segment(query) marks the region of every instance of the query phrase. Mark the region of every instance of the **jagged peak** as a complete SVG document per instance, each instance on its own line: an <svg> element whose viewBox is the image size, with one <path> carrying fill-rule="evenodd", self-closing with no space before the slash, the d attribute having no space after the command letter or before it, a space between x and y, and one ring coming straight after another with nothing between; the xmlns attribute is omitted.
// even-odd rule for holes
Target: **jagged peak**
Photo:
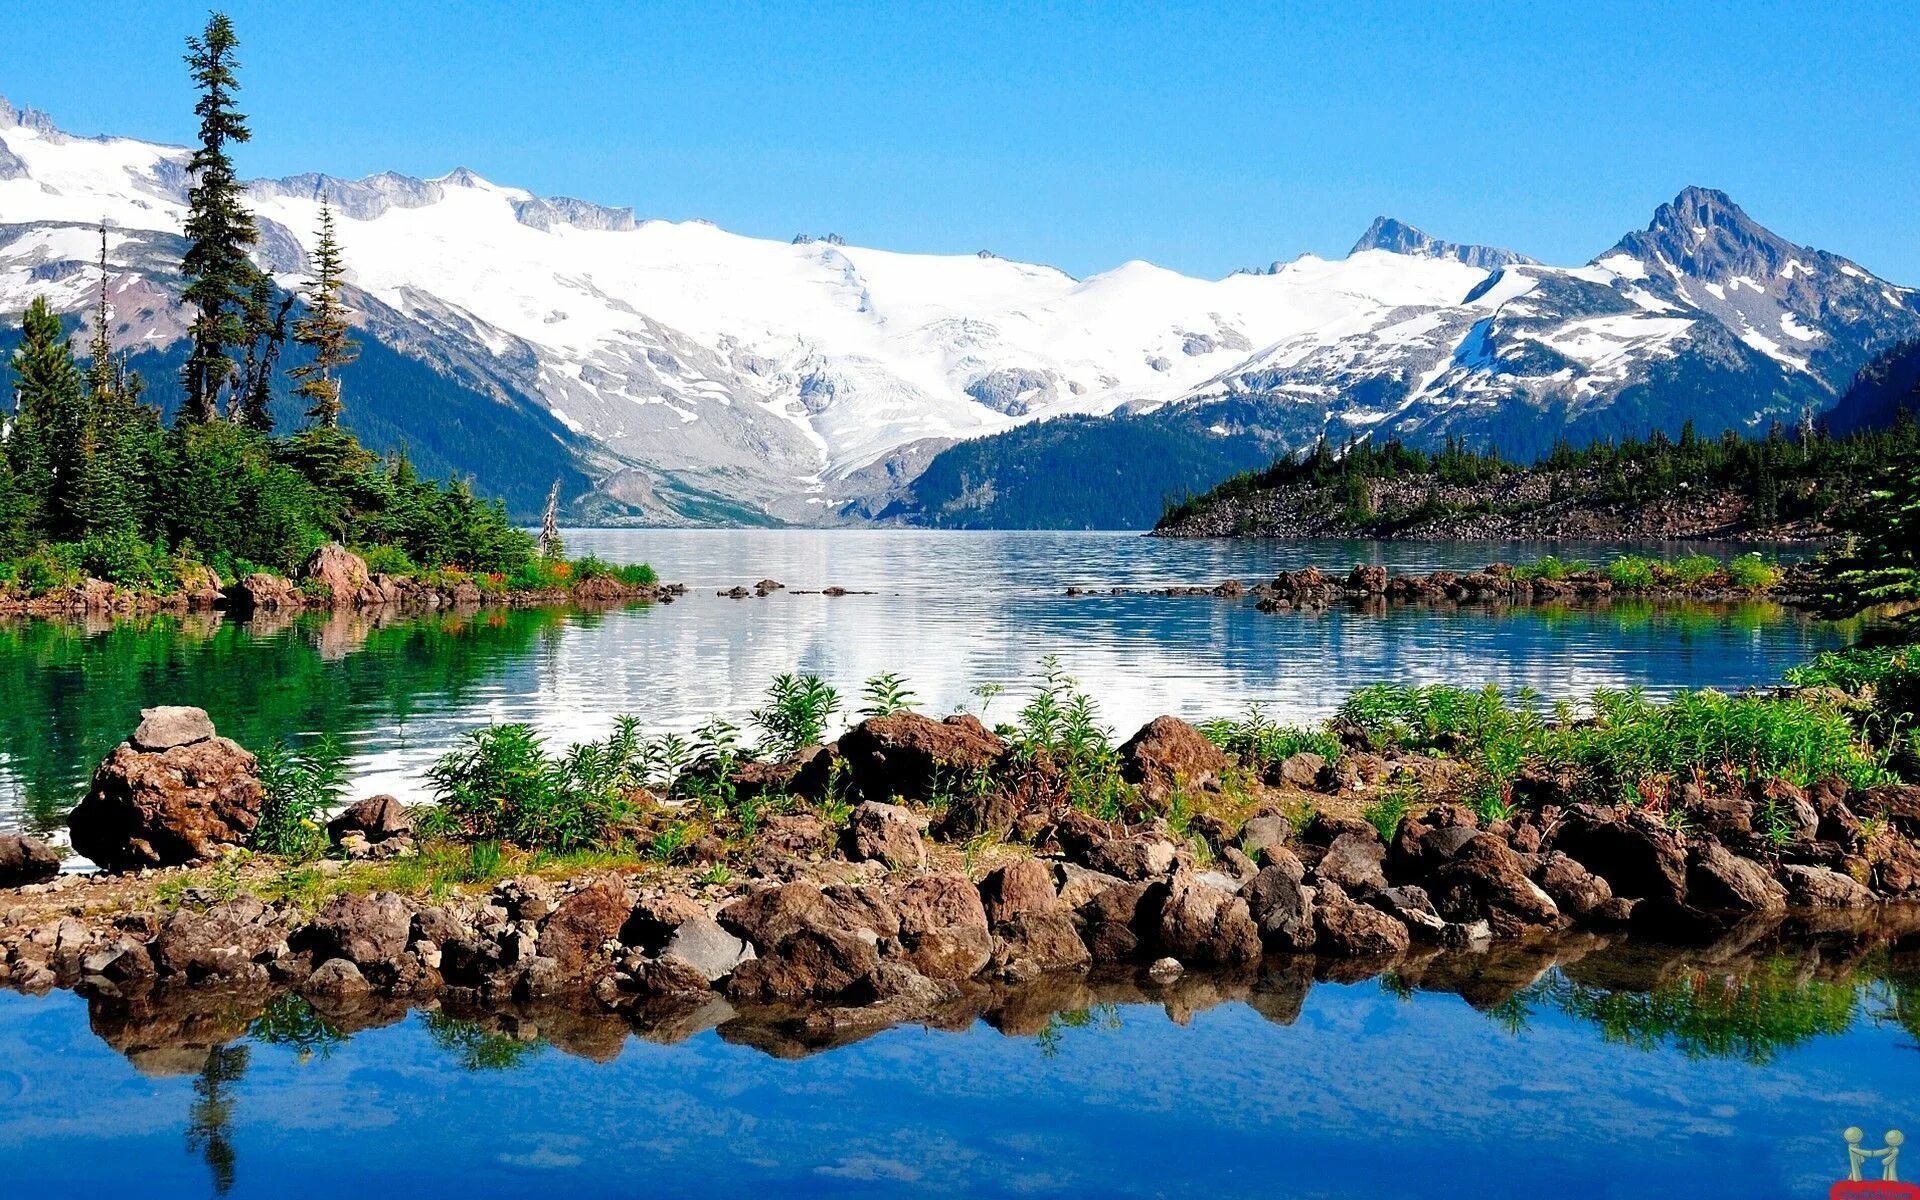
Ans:
<svg viewBox="0 0 1920 1200"><path fill-rule="evenodd" d="M1395 218L1383 215L1376 218L1350 250L1349 255L1370 250L1380 250L1417 257L1449 259L1487 270L1497 270L1507 266L1535 264L1536 260L1514 251L1502 248L1451 242L1436 238L1413 226Z"/></svg>

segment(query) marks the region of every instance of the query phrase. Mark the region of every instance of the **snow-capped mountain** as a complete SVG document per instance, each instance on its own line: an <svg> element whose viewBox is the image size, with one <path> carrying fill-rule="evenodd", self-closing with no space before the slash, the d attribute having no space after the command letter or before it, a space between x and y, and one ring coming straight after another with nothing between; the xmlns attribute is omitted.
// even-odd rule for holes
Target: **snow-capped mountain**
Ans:
<svg viewBox="0 0 1920 1200"><path fill-rule="evenodd" d="M1583 267L1549 268L1513 252L1444 242L1382 217L1344 260L1303 256L1262 273L1204 281L1135 261L1087 279L990 255L918 255L847 245L837 237L769 241L495 184L461 168L433 180L388 173L354 181L311 175L252 183L263 262L288 289L300 286L323 195L336 207L358 319L380 344L452 381L500 438L537 442L577 465L581 512L607 517L829 521L886 508L912 518L912 483L947 446L1070 414L1201 423L1214 437L1256 437L1273 450L1319 433L1384 429L1417 440L1459 432L1531 447L1572 429L1636 434L1677 406L1696 411L1703 428L1760 422L1829 403L1869 353L1920 331L1920 298L1834 256L1793 246L1755 225L1722 195L1691 189L1601 258ZM84 313L92 302L99 221L107 221L117 340L163 350L183 334L177 272L187 150L125 139L75 137L0 100L0 312L18 313L39 292L67 312ZM439 403L408 414L403 397L383 397L399 435L449 418Z"/></svg>

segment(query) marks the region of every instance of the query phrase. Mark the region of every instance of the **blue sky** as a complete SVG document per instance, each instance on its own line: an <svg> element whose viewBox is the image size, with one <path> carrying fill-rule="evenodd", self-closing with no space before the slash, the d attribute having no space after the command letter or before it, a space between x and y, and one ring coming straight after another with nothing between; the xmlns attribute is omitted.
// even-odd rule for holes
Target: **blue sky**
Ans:
<svg viewBox="0 0 1920 1200"><path fill-rule="evenodd" d="M1719 186L1785 237L1845 254L1897 282L1920 285L1920 5L1791 3L1109 5L729 5L722 8L536 0L426 4L234 0L255 142L241 151L245 173L436 174L464 164L499 182L633 207L641 217L703 218L754 236L839 232L855 243L937 252L992 251L1088 274L1137 257L1207 276L1310 251L1341 255L1375 214L1389 213L1449 239L1500 243L1554 262L1585 261L1689 183ZM206 2L64 0L0 34L0 95L50 110L65 128L184 142L194 130L179 44L204 20ZM310 65L310 48L324 27L331 54L325 69Z"/></svg>

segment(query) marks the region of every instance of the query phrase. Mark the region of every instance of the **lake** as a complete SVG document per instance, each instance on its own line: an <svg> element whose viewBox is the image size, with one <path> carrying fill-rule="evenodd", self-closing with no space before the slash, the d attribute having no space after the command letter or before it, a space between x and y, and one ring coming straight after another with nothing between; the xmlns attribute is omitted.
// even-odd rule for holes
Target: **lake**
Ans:
<svg viewBox="0 0 1920 1200"><path fill-rule="evenodd" d="M899 1027L828 1049L733 1013L721 1002L633 1027L613 1015L518 1009L475 1018L372 1004L323 1015L299 1000L186 995L165 1004L0 993L0 1164L9 1195L335 1197L368 1188L415 1197L845 1196L1378 1197L1456 1198L1820 1196L1847 1168L1843 1129L1861 1125L1875 1148L1888 1128L1920 1129L1920 956L1846 935L1663 952L1586 936L1546 949L1414 955L1384 975L1314 979L1310 960L1271 960L1258 977L1184 979L1163 990L1070 978L1007 994L941 1028Z"/></svg>
<svg viewBox="0 0 1920 1200"><path fill-rule="evenodd" d="M1661 606L1625 601L1598 608L1546 606L1504 611L1396 607L1384 616L1350 611L1262 614L1246 601L1136 594L1065 597L1068 585L1102 589L1263 580L1284 568L1382 563L1396 570L1466 569L1557 552L1606 562L1608 548L1474 543L1179 541L1120 534L868 530L586 530L567 533L568 550L625 562L645 561L693 590L678 602L606 612L492 611L389 620L352 613L233 620L214 615L93 623L5 622L0 635L0 829L57 830L95 763L136 724L140 707L168 702L206 707L222 732L250 746L331 734L350 750L354 795L384 791L422 800L424 770L465 731L490 722L528 721L557 743L605 735L619 713L636 713L649 728L688 731L716 713L744 724L774 674L792 670L820 673L852 701L864 679L886 670L903 674L927 711L983 707L972 689L991 682L1009 689L985 707L988 721L1011 719L1043 656L1052 655L1093 695L1120 738L1163 711L1192 719L1233 714L1256 702L1281 721L1322 720L1354 686L1379 681L1531 687L1547 700L1582 698L1596 688L1740 687L1776 681L1787 666L1852 639L1856 631L1770 604ZM725 599L715 591L771 577L788 587L765 598ZM832 585L870 594L803 595Z"/></svg>

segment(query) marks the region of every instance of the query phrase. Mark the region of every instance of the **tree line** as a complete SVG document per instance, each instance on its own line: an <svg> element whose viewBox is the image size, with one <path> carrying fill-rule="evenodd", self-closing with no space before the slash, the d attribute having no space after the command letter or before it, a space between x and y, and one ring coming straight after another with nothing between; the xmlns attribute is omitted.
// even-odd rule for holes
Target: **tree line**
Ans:
<svg viewBox="0 0 1920 1200"><path fill-rule="evenodd" d="M526 570L536 557L533 540L511 524L501 503L478 499L467 482L422 479L403 454L376 456L343 427L342 373L358 356L344 296L345 264L330 205L323 196L309 278L300 297L284 294L251 257L260 235L232 159L232 147L252 138L246 116L238 109L238 39L229 17L216 12L187 44L186 64L198 96L199 137L190 157L182 299L193 312L181 382L186 397L169 426L111 341L107 228L102 224L98 293L84 368L59 316L43 295L24 314L21 341L12 357L13 403L0 448L0 584L38 591L90 577L159 590L201 581L208 566L227 580L260 568L289 573L324 541L343 541L397 574L444 568L510 574ZM281 377L305 407L302 427L279 432L269 402ZM281 360L290 340L299 350L300 364L283 371Z"/></svg>

